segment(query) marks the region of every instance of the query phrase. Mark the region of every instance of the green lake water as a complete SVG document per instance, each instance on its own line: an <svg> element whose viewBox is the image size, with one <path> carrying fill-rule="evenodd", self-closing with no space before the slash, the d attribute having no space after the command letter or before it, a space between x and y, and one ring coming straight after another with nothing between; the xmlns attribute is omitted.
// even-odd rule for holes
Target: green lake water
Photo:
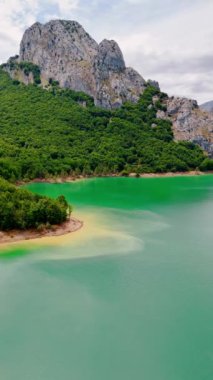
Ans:
<svg viewBox="0 0 213 380"><path fill-rule="evenodd" d="M10 254L0 256L0 380L196 380L213 380L213 176L208 176L139 179L119 178L92 179L66 184L32 184L27 187L33 191L55 197L63 193L75 207L74 215L85 221L84 229L68 237L65 244L54 244L54 237L50 246L37 246L32 243L24 247L11 248Z"/></svg>

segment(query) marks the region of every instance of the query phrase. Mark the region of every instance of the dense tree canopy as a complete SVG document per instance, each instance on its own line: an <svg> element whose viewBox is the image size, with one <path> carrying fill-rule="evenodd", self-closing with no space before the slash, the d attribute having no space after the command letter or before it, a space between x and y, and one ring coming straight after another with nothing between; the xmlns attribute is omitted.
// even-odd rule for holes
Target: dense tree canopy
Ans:
<svg viewBox="0 0 213 380"><path fill-rule="evenodd" d="M10 79L8 75L0 68L0 176L11 182L21 179L28 180L38 177L43 178L52 176L85 174L90 175L100 175L116 173L127 175L131 172L139 173L150 172L185 171L199 167L204 170L213 169L213 162L205 157L200 147L191 143L184 142L174 143L171 122L155 118L157 111L165 109L164 100L166 94L160 93L156 88L149 86L140 98L137 104L127 103L120 108L112 111L95 107L91 97L83 93L59 88L58 83L50 78L49 83L44 91L40 86L40 72L37 66L23 62L21 68L27 76L32 71L36 84L26 86L15 80ZM19 189L0 178L0 230L38 228L43 225L59 224L66 220L71 210L63 196L55 200L33 194L23 189ZM158 101L154 100L154 95L158 95Z"/></svg>
<svg viewBox="0 0 213 380"><path fill-rule="evenodd" d="M56 200L32 193L26 190L17 188L13 185L2 179L0 179L0 230L39 228L42 226L49 226L62 223L62 222L66 221L71 211L70 207L63 196L58 197Z"/></svg>
<svg viewBox="0 0 213 380"><path fill-rule="evenodd" d="M197 168L201 165L205 157L202 151L198 146L191 143L173 141L173 135L170 121L156 119L156 113L158 109L164 109L163 99L166 95L159 92L156 88L148 86L137 104L126 103L119 109L111 111L95 107L92 98L85 94L66 89L60 89L54 81L50 81L49 89L45 90L35 85L26 86L16 81L12 81L4 71L0 68L0 175L9 180L41 178L50 176L88 174L98 175L110 173L125 173L134 172L139 173L150 172L185 171ZM153 97L156 93L160 99L153 104ZM24 70L31 70L29 66Z"/></svg>

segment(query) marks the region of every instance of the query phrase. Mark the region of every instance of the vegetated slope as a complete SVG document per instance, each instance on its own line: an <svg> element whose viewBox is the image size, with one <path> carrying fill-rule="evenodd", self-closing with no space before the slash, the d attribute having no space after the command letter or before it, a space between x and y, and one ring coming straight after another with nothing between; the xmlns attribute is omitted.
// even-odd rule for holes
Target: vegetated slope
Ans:
<svg viewBox="0 0 213 380"><path fill-rule="evenodd" d="M111 110L119 108L127 102L136 103L147 87L151 85L159 90L158 82L150 80L146 81L141 75L132 68L127 67L121 50L115 41L105 39L99 44L90 36L78 22L70 20L52 20L44 24L37 22L26 30L21 41L19 55L14 56L1 66L4 71L8 73L13 80L26 84L35 84L46 89L57 83L60 88L84 92L93 98L96 106ZM213 159L213 113L203 111L198 106L196 100L179 97L168 97L165 103L167 110L158 110L157 118L171 121L175 141L188 141L199 145L209 157ZM203 167L213 167L212 161L207 159ZM147 166L158 170L151 164ZM105 165L101 164L101 171ZM165 167L164 163L160 166Z"/></svg>
<svg viewBox="0 0 213 380"><path fill-rule="evenodd" d="M63 196L58 197L56 200L45 197L40 195L34 194L29 191L17 188L13 185L2 179L0 179L0 230L23 229L36 228L58 224L66 221L71 211L71 207L68 204Z"/></svg>
<svg viewBox="0 0 213 380"><path fill-rule="evenodd" d="M199 145L206 153L210 158L213 158L213 114L204 111L199 108L196 100L186 98L176 97L169 97L166 101L166 112L162 111L158 111L157 115L159 118L171 120L172 124L172 128L174 133L174 139L177 141L189 141Z"/></svg>
<svg viewBox="0 0 213 380"><path fill-rule="evenodd" d="M150 172L185 171L199 167L204 161L205 157L202 150L196 145L186 142L174 142L171 124L168 120L161 120L156 118L156 114L159 109L166 109L162 102L166 96L154 87L148 85L137 104L127 103L117 110L108 110L95 107L92 98L83 93L77 93L71 90L61 89L55 86L48 90L44 90L34 85L26 86L10 79L8 75L0 69L0 175L9 180L41 178L50 176L88 174L98 175L110 173L124 173L134 172L139 173ZM161 99L156 102L152 97L157 94ZM87 107L78 104L79 102L86 103Z"/></svg>

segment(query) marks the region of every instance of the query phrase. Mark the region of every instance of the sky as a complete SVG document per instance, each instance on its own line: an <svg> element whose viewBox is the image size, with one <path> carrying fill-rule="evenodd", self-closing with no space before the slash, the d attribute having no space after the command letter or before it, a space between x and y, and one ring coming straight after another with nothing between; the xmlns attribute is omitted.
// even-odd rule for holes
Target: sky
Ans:
<svg viewBox="0 0 213 380"><path fill-rule="evenodd" d="M213 99L213 0L102 0L0 0L0 62L5 62L9 57L18 53L20 43L24 30L37 21L44 23L52 19L66 19L78 21L97 42L101 42L104 38L116 40L122 49L126 64L134 68L146 79L158 80L161 90L171 95L189 97L197 100L202 103Z"/></svg>

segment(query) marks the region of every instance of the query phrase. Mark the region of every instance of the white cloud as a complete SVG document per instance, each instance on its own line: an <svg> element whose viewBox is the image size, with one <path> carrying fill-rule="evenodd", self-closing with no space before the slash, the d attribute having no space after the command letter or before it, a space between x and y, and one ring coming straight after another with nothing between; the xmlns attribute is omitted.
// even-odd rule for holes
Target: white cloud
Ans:
<svg viewBox="0 0 213 380"><path fill-rule="evenodd" d="M26 26L31 24L35 22L36 18L36 14L38 10L38 1L34 0L7 0L7 2L0 0L0 10L1 8L0 17L0 32L1 54L1 60L4 60L12 54L17 52L18 44L22 36L23 31Z"/></svg>
<svg viewBox="0 0 213 380"><path fill-rule="evenodd" d="M203 1L191 8L186 8L184 12L173 13L169 18L156 20L145 25L137 26L137 31L127 32L129 34L118 34L114 37L118 40L126 58L127 64L133 66L146 77L150 77L159 81L162 89L171 93L195 98L199 98L201 102L213 97L213 50L212 46L213 30L212 20L213 8L213 3L208 1ZM205 81L206 86L198 86L203 81ZM212 93L209 93L209 87L212 87ZM211 76L210 73L210 63L212 65ZM209 72L209 76L205 75Z"/></svg>
<svg viewBox="0 0 213 380"><path fill-rule="evenodd" d="M59 10L61 18L62 17L66 17L74 10L78 9L79 3L79 1L77 0L62 0L58 2Z"/></svg>
<svg viewBox="0 0 213 380"><path fill-rule="evenodd" d="M213 98L213 77L211 69L211 60L213 56L212 40L213 36L213 26L212 22L213 6L212 0L181 0L177 1L169 0L116 0L116 2L110 2L106 0L0 0L0 42L1 46L0 61L6 61L10 55L18 54L19 44L25 28L37 21L45 22L53 18L75 19L80 22L95 39L99 41L105 38L117 40L123 51L127 64L133 66L146 78L152 78L159 81L163 90L173 94L188 96L204 101Z"/></svg>
<svg viewBox="0 0 213 380"><path fill-rule="evenodd" d="M19 44L23 34L24 30L38 20L42 13L43 19L47 21L48 17L55 18L70 18L72 10L77 10L79 2L78 0L45 0L47 1L39 0L0 0L0 41L1 47L0 58L0 62L6 61L10 56L16 54L19 48ZM58 11L51 14L51 8Z"/></svg>
<svg viewBox="0 0 213 380"><path fill-rule="evenodd" d="M146 4L148 0L125 0L127 4L137 5L140 4L141 6L142 2L144 4L145 2Z"/></svg>

